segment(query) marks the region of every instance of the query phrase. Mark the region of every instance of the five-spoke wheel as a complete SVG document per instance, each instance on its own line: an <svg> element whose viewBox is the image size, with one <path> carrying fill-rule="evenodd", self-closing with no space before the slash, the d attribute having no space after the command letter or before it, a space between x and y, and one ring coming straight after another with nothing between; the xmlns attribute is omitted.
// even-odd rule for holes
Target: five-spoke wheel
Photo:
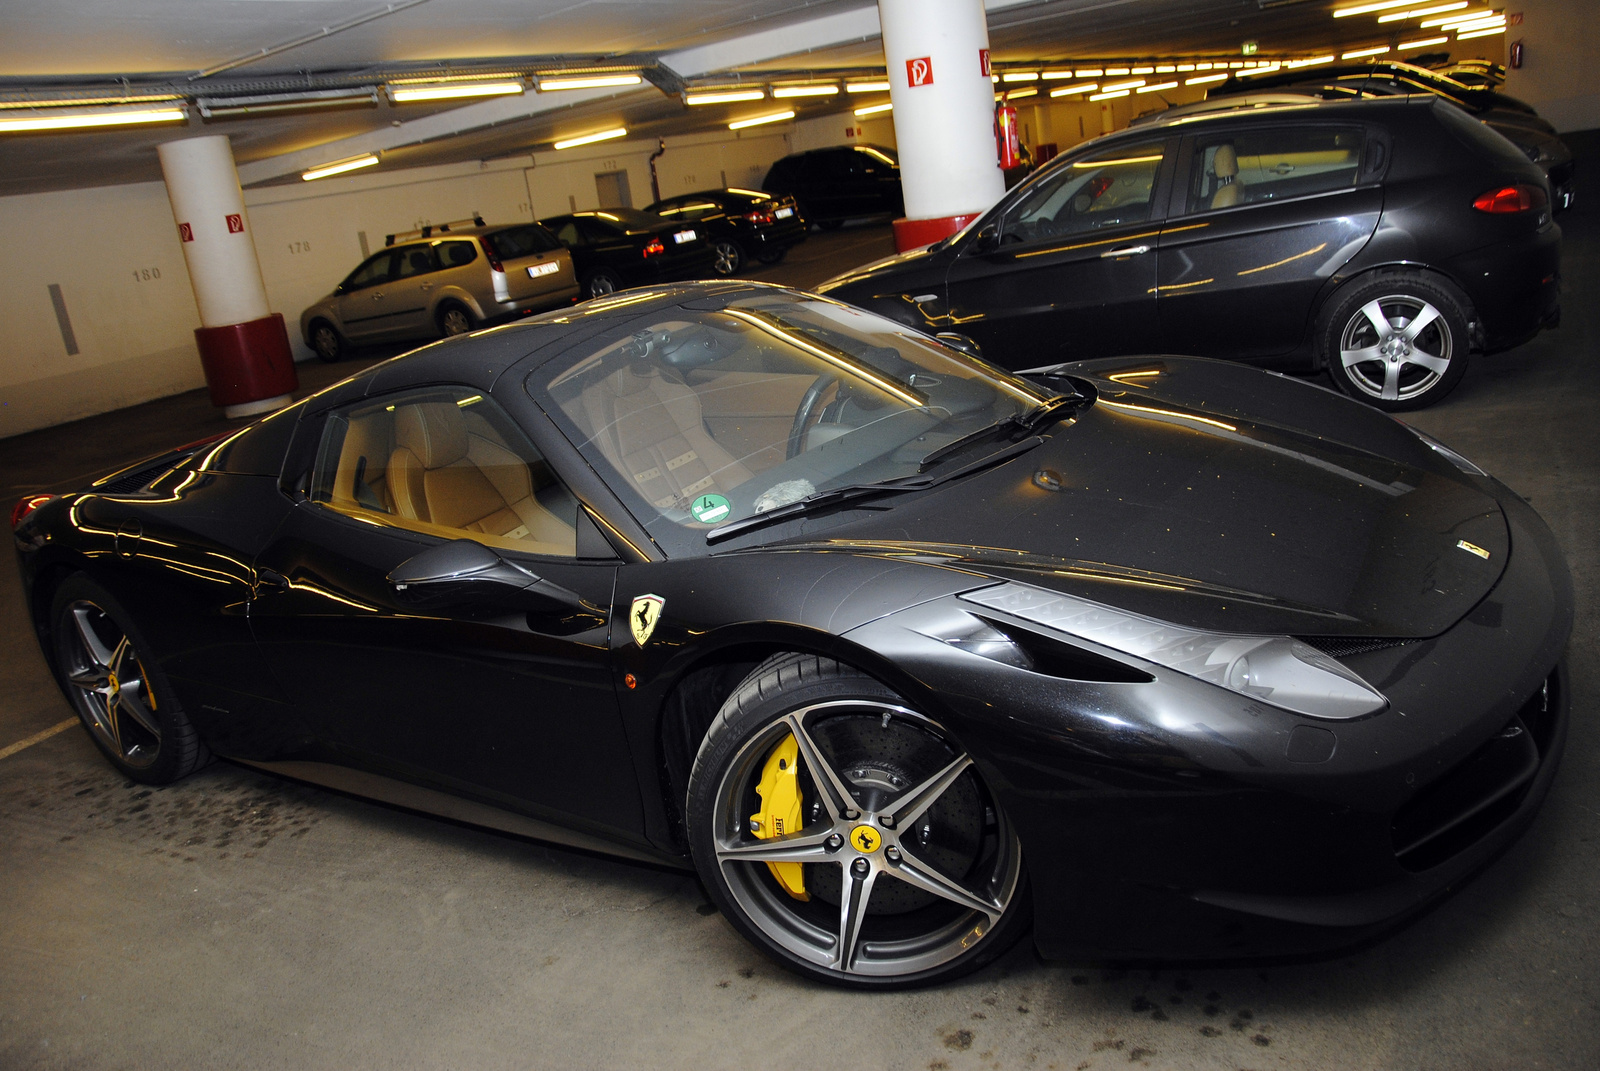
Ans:
<svg viewBox="0 0 1600 1071"><path fill-rule="evenodd" d="M972 970L1002 953L1023 930L1027 913L1022 857L1017 834L968 755L941 725L910 707L873 679L815 656L789 655L767 661L727 701L700 749L689 788L688 823L695 863L721 909L742 932L792 970L838 983L879 986L939 981Z"/></svg>
<svg viewBox="0 0 1600 1071"><path fill-rule="evenodd" d="M714 255L713 268L719 276L730 276L736 274L744 264L744 253L737 242L725 238L714 241L712 245Z"/></svg>
<svg viewBox="0 0 1600 1071"><path fill-rule="evenodd" d="M148 783L165 783L183 776L206 761L206 749L173 698L160 688L121 607L110 594L81 575L66 580L56 594L52 616L56 660L68 695L94 742L119 770L131 778Z"/></svg>
<svg viewBox="0 0 1600 1071"><path fill-rule="evenodd" d="M1386 410L1405 410L1432 404L1450 391L1463 375L1467 357L1467 319L1454 295L1426 277L1409 273L1402 275L1383 275L1363 282L1336 297L1323 329L1324 355L1331 377L1345 392Z"/></svg>

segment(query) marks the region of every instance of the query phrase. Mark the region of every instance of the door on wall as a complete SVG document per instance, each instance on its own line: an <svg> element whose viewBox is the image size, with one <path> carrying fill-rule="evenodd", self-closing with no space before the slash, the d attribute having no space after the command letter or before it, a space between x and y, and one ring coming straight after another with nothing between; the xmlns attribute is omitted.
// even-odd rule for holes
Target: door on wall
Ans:
<svg viewBox="0 0 1600 1071"><path fill-rule="evenodd" d="M600 208L633 208L627 170L594 174Z"/></svg>

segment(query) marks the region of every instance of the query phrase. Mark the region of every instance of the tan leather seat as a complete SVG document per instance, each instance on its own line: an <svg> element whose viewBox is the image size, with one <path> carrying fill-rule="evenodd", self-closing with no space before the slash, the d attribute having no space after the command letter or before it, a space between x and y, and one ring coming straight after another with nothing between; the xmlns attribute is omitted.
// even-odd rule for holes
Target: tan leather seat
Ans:
<svg viewBox="0 0 1600 1071"><path fill-rule="evenodd" d="M1217 147L1213 162L1213 172L1219 183L1210 201L1210 209L1216 209L1233 206L1238 203L1240 190L1237 182L1238 170L1237 156L1234 146L1230 144L1224 144Z"/></svg>
<svg viewBox="0 0 1600 1071"><path fill-rule="evenodd" d="M658 367L628 365L584 392L582 401L599 450L622 473L632 479L644 497L656 507L686 509L694 496L710 491L725 492L752 478L753 473L711 438L704 425L699 399L693 388L664 376Z"/></svg>
<svg viewBox="0 0 1600 1071"><path fill-rule="evenodd" d="M427 402L402 406L394 413L396 446L390 458L387 481L398 516L434 525L539 544L538 553L575 555L574 523L560 519L537 501L529 464L508 449L470 432L460 409L454 402Z"/></svg>

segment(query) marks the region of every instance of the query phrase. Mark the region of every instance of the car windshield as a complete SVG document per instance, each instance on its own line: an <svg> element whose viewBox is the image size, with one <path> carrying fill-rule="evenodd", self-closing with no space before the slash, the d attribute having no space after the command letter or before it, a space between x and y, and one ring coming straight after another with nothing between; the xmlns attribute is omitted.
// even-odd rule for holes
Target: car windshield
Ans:
<svg viewBox="0 0 1600 1071"><path fill-rule="evenodd" d="M1015 424L1053 398L1053 394L882 317L819 297L763 293L710 312L679 307L637 320L624 337L610 336L591 351L555 359L531 374L527 388L666 550L703 553L706 531L842 488L893 481L968 463L984 449L984 429ZM944 449L970 437L974 445Z"/></svg>

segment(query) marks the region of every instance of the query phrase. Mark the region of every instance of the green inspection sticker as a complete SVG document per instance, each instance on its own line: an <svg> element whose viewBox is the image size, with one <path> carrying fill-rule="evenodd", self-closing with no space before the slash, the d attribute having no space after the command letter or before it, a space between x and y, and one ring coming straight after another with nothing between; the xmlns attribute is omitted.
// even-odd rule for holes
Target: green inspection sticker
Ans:
<svg viewBox="0 0 1600 1071"><path fill-rule="evenodd" d="M696 520L705 523L715 523L727 518L730 512L730 504L727 498L718 494L704 494L696 498L691 505L691 512Z"/></svg>

